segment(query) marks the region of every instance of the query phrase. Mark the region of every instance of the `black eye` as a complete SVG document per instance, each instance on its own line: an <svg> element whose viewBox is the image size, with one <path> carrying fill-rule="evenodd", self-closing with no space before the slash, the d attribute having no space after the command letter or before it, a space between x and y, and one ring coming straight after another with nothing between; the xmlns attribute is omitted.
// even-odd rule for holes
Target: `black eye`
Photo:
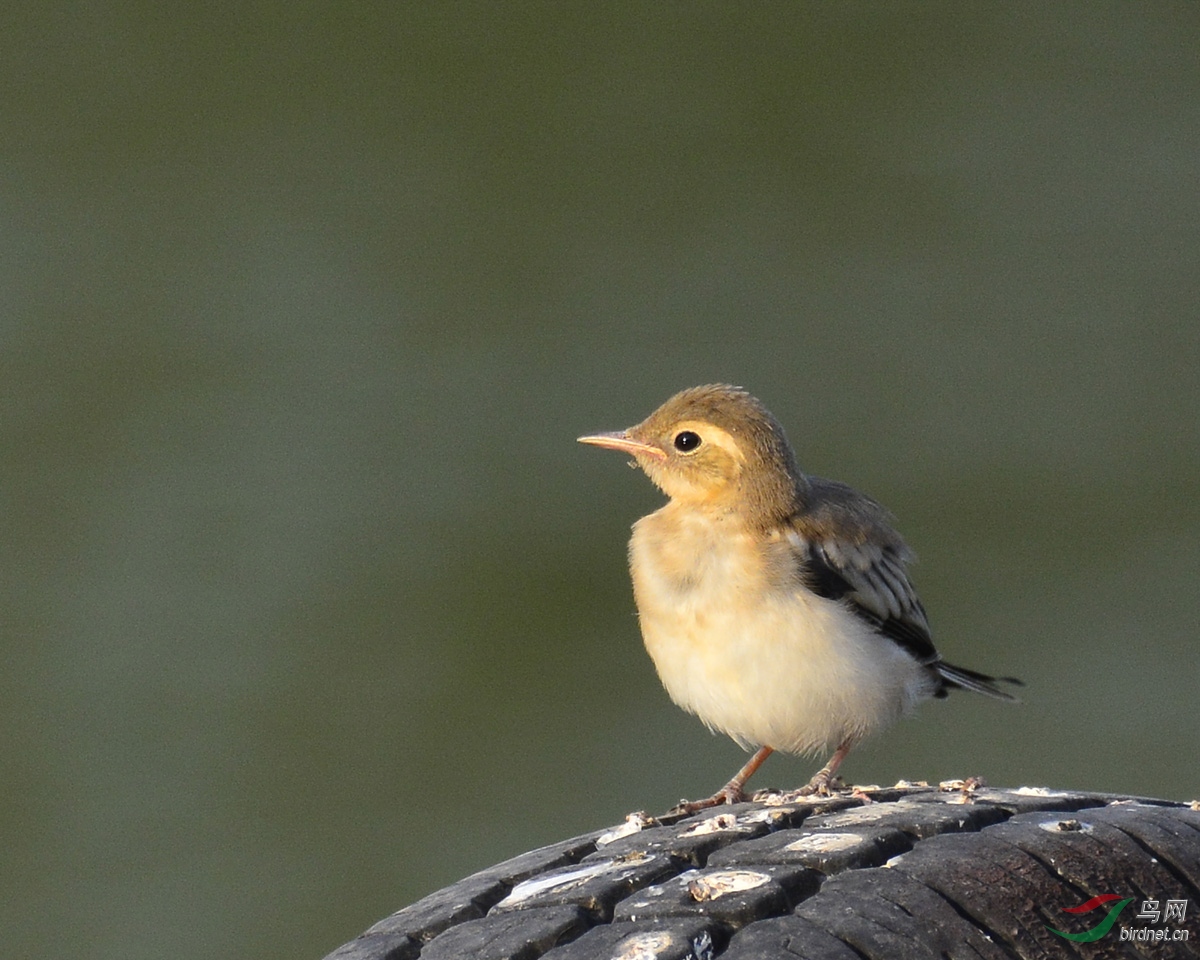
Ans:
<svg viewBox="0 0 1200 960"><path fill-rule="evenodd" d="M700 446L702 442L701 438L697 433L690 431L682 431L675 436L673 443L676 449L682 452L689 452L694 450Z"/></svg>

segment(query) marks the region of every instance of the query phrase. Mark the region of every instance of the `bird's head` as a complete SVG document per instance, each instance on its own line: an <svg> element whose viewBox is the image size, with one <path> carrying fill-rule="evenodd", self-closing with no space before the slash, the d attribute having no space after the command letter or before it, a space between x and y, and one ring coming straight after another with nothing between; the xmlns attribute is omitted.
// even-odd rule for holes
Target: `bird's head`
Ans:
<svg viewBox="0 0 1200 960"><path fill-rule="evenodd" d="M673 500L745 513L747 520L764 525L783 520L792 512L804 481L781 426L759 400L737 387L720 384L689 388L670 398L641 423L622 431L579 437L580 442L629 453L656 485Z"/></svg>

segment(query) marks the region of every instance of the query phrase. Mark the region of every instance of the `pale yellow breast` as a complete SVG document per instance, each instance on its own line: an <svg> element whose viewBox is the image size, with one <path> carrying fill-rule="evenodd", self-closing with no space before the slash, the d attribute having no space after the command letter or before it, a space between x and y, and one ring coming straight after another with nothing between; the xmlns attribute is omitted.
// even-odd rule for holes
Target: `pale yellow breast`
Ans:
<svg viewBox="0 0 1200 960"><path fill-rule="evenodd" d="M747 746L766 745L791 752L809 752L833 747L848 737L859 738L888 723L925 694L929 682L920 668L896 646L877 636L840 603L815 596L800 585L785 542L766 542L740 526L734 517L669 505L636 523L630 546L631 569L644 643L672 700Z"/></svg>

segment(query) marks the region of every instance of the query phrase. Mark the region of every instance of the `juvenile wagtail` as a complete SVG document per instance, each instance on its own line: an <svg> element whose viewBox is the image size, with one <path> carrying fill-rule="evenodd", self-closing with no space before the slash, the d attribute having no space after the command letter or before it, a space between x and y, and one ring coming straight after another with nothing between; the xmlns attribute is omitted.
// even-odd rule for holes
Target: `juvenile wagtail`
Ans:
<svg viewBox="0 0 1200 960"><path fill-rule="evenodd" d="M677 393L642 422L626 430L580 437L578 441L627 453L669 498L667 505L634 523L629 552L635 599L645 645L671 698L714 730L725 733L754 755L721 790L708 799L682 805L687 811L744 800L743 785L774 750L800 755L834 750L828 762L797 794L827 793L841 762L858 742L893 723L923 700L961 688L1004 700L1015 699L995 685L1014 678L996 678L944 662L933 645L926 614L905 570L913 555L881 505L845 484L801 473L781 426L760 401L738 387L708 384Z"/></svg>

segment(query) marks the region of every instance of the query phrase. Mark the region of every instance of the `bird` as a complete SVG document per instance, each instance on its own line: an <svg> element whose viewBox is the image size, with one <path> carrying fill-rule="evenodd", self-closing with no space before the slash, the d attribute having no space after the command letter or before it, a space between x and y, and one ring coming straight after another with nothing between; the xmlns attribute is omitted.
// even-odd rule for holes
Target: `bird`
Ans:
<svg viewBox="0 0 1200 960"><path fill-rule="evenodd" d="M666 692L676 704L754 754L715 795L676 807L683 814L747 799L745 783L774 751L797 755L833 754L796 796L825 795L838 785L837 771L851 749L928 700L960 688L1005 701L1017 700L999 684L1022 684L1017 678L992 676L946 663L934 647L927 615L906 569L914 557L885 507L847 484L802 473L780 422L743 387L711 383L681 390L634 427L578 437L578 442L625 453L669 499L665 505L634 523L628 559L642 638Z"/></svg>

